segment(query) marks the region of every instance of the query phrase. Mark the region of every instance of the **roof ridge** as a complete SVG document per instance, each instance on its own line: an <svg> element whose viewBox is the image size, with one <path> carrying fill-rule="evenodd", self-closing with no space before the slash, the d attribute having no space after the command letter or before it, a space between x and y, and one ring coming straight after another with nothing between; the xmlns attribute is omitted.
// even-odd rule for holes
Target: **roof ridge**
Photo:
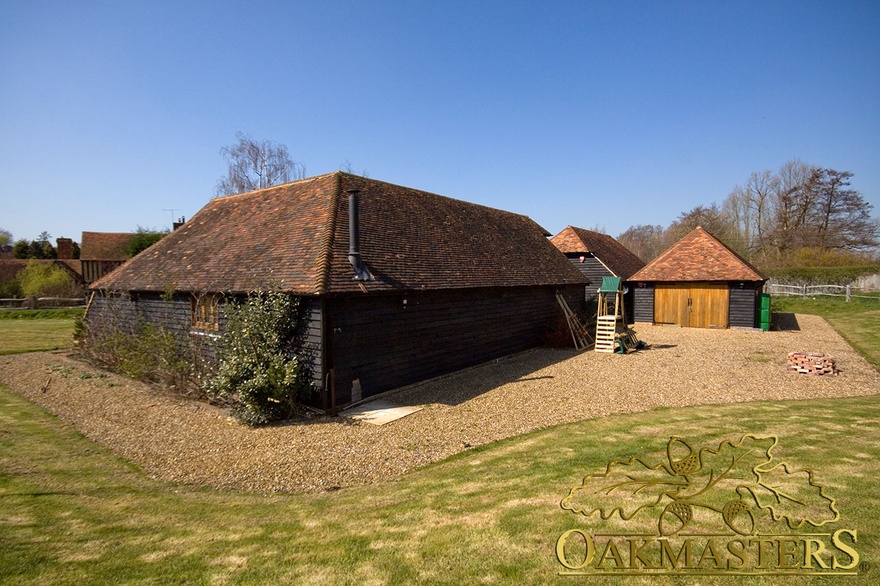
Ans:
<svg viewBox="0 0 880 586"><path fill-rule="evenodd" d="M335 186L330 199L330 211L328 221L326 222L320 244L318 281L316 284L316 294L323 294L329 292L332 261L332 250L335 234L338 211L338 203L342 188L342 173L337 171L336 176Z"/></svg>
<svg viewBox="0 0 880 586"><path fill-rule="evenodd" d="M713 234L698 224L694 231L700 230L713 239L720 245L730 253L738 260L744 264L758 275L766 279L767 278L765 274L731 247L726 244Z"/></svg>
<svg viewBox="0 0 880 586"><path fill-rule="evenodd" d="M234 198L242 196L249 196L265 192L270 190L277 189L289 186L293 184L313 182L319 180L324 179L335 174L341 174L340 170L328 173L307 177L300 178L295 180L247 191L232 194L220 195L213 197L212 200L224 200L230 198Z"/></svg>

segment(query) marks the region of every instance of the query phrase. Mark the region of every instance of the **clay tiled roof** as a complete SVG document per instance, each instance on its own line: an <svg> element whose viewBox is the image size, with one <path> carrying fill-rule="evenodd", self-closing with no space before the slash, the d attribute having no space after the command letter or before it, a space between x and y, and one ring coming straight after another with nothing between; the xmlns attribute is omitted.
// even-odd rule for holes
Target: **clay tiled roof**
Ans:
<svg viewBox="0 0 880 586"><path fill-rule="evenodd" d="M569 226L550 240L562 252L568 254L591 254L614 274L626 280L634 273L646 265L643 261L612 237L606 234Z"/></svg>
<svg viewBox="0 0 880 586"><path fill-rule="evenodd" d="M715 281L764 281L768 279L761 272L701 227L697 227L658 257L631 277L632 281L672 282Z"/></svg>
<svg viewBox="0 0 880 586"><path fill-rule="evenodd" d="M34 259L0 259L0 284L13 280L17 276L18 272L25 268ZM34 261L40 263L50 263L60 265L67 270L76 279L80 281L82 276L81 261L74 259L52 260L42 259Z"/></svg>
<svg viewBox="0 0 880 586"><path fill-rule="evenodd" d="M14 279L18 273L26 267L29 261L22 259L0 259L0 284L5 283Z"/></svg>
<svg viewBox="0 0 880 586"><path fill-rule="evenodd" d="M318 295L363 291L347 258L349 245L347 189L359 189L361 258L376 280L362 284L367 292L586 283L584 277L546 240L547 232L528 217L362 177L338 172L247 193L215 198L185 224L92 286L99 289L161 291L170 286L179 291L245 292L275 286L294 293Z"/></svg>
<svg viewBox="0 0 880 586"><path fill-rule="evenodd" d="M129 233L83 232L82 233L80 260L124 261L129 259L125 252L126 247L136 234Z"/></svg>

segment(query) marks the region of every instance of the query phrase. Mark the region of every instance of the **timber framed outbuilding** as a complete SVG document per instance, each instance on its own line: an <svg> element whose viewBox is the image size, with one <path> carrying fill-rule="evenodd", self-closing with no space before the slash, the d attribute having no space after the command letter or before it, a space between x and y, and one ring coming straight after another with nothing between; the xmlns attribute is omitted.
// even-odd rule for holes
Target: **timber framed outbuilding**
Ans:
<svg viewBox="0 0 880 586"><path fill-rule="evenodd" d="M686 327L713 328L743 327L754 328L758 325L758 310L759 296L767 279L761 272L701 227L697 227L653 261L630 277L634 295L634 321Z"/></svg>
<svg viewBox="0 0 880 586"><path fill-rule="evenodd" d="M550 240L589 281L585 291L585 299L589 301L597 298L597 293L604 277L616 277L625 282L635 273L646 265L643 261L610 235L571 226L568 226ZM631 319L633 303L633 293L628 289L624 296L625 314Z"/></svg>
<svg viewBox="0 0 880 586"><path fill-rule="evenodd" d="M82 278L86 284L91 284L121 265L129 259L126 249L136 234L130 233L82 232L80 259L82 270Z"/></svg>
<svg viewBox="0 0 880 586"><path fill-rule="evenodd" d="M312 405L326 409L345 405L396 388L540 345L562 313L554 295L561 292L575 308L582 309L585 279L547 239L549 234L528 217L339 171L257 191L213 199L181 227L91 286L95 294L86 319L90 328L109 324L112 313L130 326L142 319L173 332L182 339L217 340L224 332L223 302L256 290L281 290L299 298L306 319L300 347L309 363L316 394Z"/></svg>

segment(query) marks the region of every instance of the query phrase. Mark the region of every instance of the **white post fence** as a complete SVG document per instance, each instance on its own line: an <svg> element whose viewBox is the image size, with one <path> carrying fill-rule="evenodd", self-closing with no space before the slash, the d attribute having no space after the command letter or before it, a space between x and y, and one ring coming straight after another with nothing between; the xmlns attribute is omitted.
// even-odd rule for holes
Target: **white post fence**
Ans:
<svg viewBox="0 0 880 586"><path fill-rule="evenodd" d="M871 299L875 299L880 303L880 295L861 295L856 293L864 293L877 292L875 288L859 287L851 285L815 285L811 286L803 285L790 285L775 283L768 283L764 291L772 295L811 297L821 296L840 297L844 297L846 302L850 302L854 298Z"/></svg>

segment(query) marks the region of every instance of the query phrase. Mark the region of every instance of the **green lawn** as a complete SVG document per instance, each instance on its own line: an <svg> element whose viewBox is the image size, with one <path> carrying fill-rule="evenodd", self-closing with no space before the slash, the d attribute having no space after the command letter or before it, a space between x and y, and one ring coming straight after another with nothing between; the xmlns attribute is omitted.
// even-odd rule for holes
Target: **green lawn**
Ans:
<svg viewBox="0 0 880 586"><path fill-rule="evenodd" d="M798 468L809 467L841 513L836 527L858 530L857 552L870 563L880 559L880 518L875 511L880 498L880 444L877 433L880 405L878 397L794 402L767 402L656 411L564 425L473 450L389 482L313 495L261 495L194 488L156 482L24 399L0 387L0 582L19 584L105 584L109 583L192 584L342 584L481 583L519 584L582 583L563 575L554 553L556 540L568 529L626 532L628 526L564 511L559 502L589 474L601 473L610 460L639 456L650 462L665 462L667 438L679 435L695 446L718 446L723 439L734 441L747 433L778 436L776 455ZM868 583L880 573L870 570L842 583ZM728 578L702 578L700 584L730 583ZM620 578L594 578L591 583L619 584ZM645 517L652 527L658 513Z"/></svg>
<svg viewBox="0 0 880 586"><path fill-rule="evenodd" d="M157 482L32 403L0 386L0 583L19 584L531 584L743 584L880 584L880 515L876 514L880 497L880 397L749 403L659 410L579 422L547 429L475 449L387 482L309 495L265 495L206 489ZM752 510L762 534L791 532L782 521L773 522L769 511L822 522L832 509L840 512L838 521L797 531L827 534L839 529L855 530L862 565L852 568L853 577L800 576L582 577L564 575L556 554L557 538L572 529L595 535L654 532L672 517L650 507L629 521L584 516L563 508L560 503L590 475L603 474L611 461L625 462L634 457L652 465L678 460L667 454L667 443L674 435L703 450L700 469L689 474L688 483L712 485L737 473L736 486L755 469L732 466L746 452L720 448L725 441L747 445L746 435L777 437L773 461L784 461L771 484L790 506ZM877 321L851 308L831 308L828 320L845 328L860 347L876 353ZM691 499L717 509L694 509L692 530L723 530L721 506L730 497L728 493ZM587 498L576 490L575 502L616 503L626 509L643 503L650 490L603 492ZM831 563L832 552L845 567L852 559L832 546L827 536L813 537L811 564ZM750 538L774 560L775 547L799 547L765 537ZM594 554L594 562L604 555L604 569L615 569L614 555L607 548ZM693 567L713 569L713 558L695 544L695 556L707 558ZM584 558L575 538L567 553L570 566ZM666 540L680 547L689 537L683 532ZM622 537L619 555L629 561L630 548ZM785 558L798 564L802 553ZM732 559L723 547L716 555Z"/></svg>
<svg viewBox="0 0 880 586"><path fill-rule="evenodd" d="M83 309L71 308L54 310L0 310L0 355L69 348L73 346L73 336L76 319L83 314Z"/></svg>
<svg viewBox="0 0 880 586"><path fill-rule="evenodd" d="M66 319L12 320L0 320L0 355L36 351L53 350L73 347L74 319Z"/></svg>

